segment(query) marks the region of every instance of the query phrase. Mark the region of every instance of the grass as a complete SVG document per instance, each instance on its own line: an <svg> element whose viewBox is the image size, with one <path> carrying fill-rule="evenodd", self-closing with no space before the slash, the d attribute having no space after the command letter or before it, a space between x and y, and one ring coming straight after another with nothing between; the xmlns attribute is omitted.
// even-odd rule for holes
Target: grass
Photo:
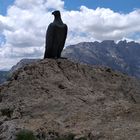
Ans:
<svg viewBox="0 0 140 140"><path fill-rule="evenodd" d="M16 138L15 140L37 140L34 135L33 132L32 132L28 130L21 130L21 131L17 133Z"/></svg>

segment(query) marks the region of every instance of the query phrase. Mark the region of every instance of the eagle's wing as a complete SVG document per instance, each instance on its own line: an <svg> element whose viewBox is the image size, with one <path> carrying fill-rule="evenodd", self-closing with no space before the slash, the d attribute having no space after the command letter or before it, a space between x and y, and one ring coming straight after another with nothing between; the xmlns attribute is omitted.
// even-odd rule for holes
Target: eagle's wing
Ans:
<svg viewBox="0 0 140 140"><path fill-rule="evenodd" d="M62 45L63 47L61 48L59 48L59 50L57 54L58 59L60 56L61 58L61 53L64 47L65 43L67 35L68 29L67 25L65 23L64 30L64 36L62 37L64 37L62 42L63 44Z"/></svg>
<svg viewBox="0 0 140 140"><path fill-rule="evenodd" d="M51 51L53 43L54 33L54 27L52 23L48 26L48 28L46 33L46 37L45 48L46 48L44 58L52 57L51 56L51 52L53 51Z"/></svg>
<svg viewBox="0 0 140 140"><path fill-rule="evenodd" d="M65 30L64 41L63 41L65 45L66 38L67 36L68 28L66 24L65 23Z"/></svg>

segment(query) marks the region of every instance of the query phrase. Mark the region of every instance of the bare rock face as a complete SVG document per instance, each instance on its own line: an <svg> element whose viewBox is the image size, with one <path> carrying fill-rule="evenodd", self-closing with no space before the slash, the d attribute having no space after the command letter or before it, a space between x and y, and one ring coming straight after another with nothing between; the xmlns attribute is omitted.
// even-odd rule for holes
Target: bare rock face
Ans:
<svg viewBox="0 0 140 140"><path fill-rule="evenodd" d="M140 136L140 81L117 72L111 70L110 68L94 67L78 64L65 59L45 59L26 66L13 73L11 80L0 87L0 140L14 140L18 131L25 129L32 131L37 139L38 140L54 140L61 137L71 136L71 140L135 140L139 140Z"/></svg>
<svg viewBox="0 0 140 140"><path fill-rule="evenodd" d="M73 45L67 46L64 50L62 55L65 57L69 58L78 62L83 63L94 65L100 65L110 67L115 70L125 73L126 73L131 76L133 76L137 78L140 78L140 44L133 41L129 42L126 41L126 40L116 43L112 40L105 40L101 42L94 41L96 42L83 42Z"/></svg>

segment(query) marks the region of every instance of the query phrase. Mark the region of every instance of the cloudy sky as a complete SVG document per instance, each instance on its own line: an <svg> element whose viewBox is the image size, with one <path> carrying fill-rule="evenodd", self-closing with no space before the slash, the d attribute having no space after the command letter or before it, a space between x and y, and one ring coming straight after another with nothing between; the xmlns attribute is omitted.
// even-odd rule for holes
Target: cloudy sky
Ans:
<svg viewBox="0 0 140 140"><path fill-rule="evenodd" d="M66 46L71 44L75 44L79 42L88 41L92 41L99 40L97 41L108 40L115 40L115 41L127 39L128 40L134 40L140 43L140 0L0 0L0 69L6 69L17 63L20 59L25 58L43 58L44 48L45 34L48 24L53 21L53 17L50 13L54 10L61 10L63 22L67 24L69 29L68 36L66 42Z"/></svg>

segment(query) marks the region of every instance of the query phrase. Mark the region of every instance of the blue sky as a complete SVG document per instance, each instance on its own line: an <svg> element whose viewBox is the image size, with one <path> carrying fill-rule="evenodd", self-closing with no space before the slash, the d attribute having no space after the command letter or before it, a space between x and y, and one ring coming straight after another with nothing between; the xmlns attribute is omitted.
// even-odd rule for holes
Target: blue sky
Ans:
<svg viewBox="0 0 140 140"><path fill-rule="evenodd" d="M112 9L114 11L124 12L126 13L131 11L135 8L140 8L140 0L74 0L72 3L72 0L65 0L65 5L66 9L72 9L70 10L77 9L79 7L81 6L79 5L84 5L88 7L89 8L97 9L95 8L99 7L109 8Z"/></svg>
<svg viewBox="0 0 140 140"><path fill-rule="evenodd" d="M42 58L44 51L44 42L47 26L53 21L53 17L50 10L61 10L62 14L62 18L64 22L68 25L68 34L65 46L79 43L80 42L90 42L108 40L113 40L117 42L121 40L133 41L140 42L140 0L63 0L15 0L0 0L0 69L7 69L14 65L20 60L24 58Z"/></svg>
<svg viewBox="0 0 140 140"><path fill-rule="evenodd" d="M75 10L79 9L80 6L83 5L87 6L88 8L95 9L98 7L110 8L111 9L116 12L120 12L125 13L131 12L132 10L140 8L140 0L64 0L65 4L65 9L70 10ZM5 15L6 13L7 8L8 6L13 4L14 0L0 0L0 14Z"/></svg>
<svg viewBox="0 0 140 140"><path fill-rule="evenodd" d="M0 0L0 14L5 15L7 10L8 6L13 4L14 0Z"/></svg>

